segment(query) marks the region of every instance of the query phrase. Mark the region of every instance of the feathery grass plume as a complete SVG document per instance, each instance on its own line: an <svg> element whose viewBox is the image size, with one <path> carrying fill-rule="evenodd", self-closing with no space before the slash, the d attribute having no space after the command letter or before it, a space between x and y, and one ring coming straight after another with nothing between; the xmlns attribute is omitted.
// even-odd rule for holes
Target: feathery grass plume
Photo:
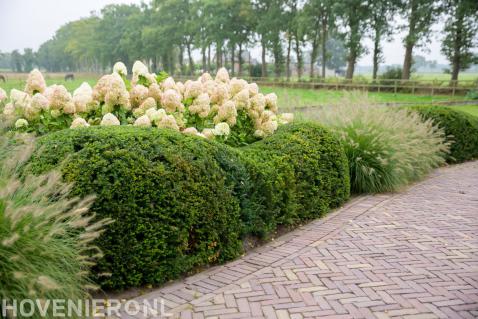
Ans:
<svg viewBox="0 0 478 319"><path fill-rule="evenodd" d="M110 220L94 221L95 216L87 210L94 199L90 197L82 199L69 197L70 186L62 183L60 173L54 172L39 176L27 176L20 178L19 169L29 158L34 145L30 136L24 135L13 140L0 136L0 299L12 300L35 299L45 300L52 299L69 299L75 301L89 297L88 292L94 285L88 277L90 267L101 254L91 242L101 234L103 228ZM37 310L32 318L40 318ZM53 318L51 311L47 316L42 318Z"/></svg>
<svg viewBox="0 0 478 319"><path fill-rule="evenodd" d="M397 108L374 105L364 94L354 93L346 94L344 98L335 105L311 111L308 117L318 121L332 129L342 141L349 160L351 184L352 191L358 193L369 193L395 191L411 182L419 180L429 173L432 169L444 163L444 155L449 151L449 144L445 140L445 135L443 130L439 128L430 120L422 120L417 113Z"/></svg>

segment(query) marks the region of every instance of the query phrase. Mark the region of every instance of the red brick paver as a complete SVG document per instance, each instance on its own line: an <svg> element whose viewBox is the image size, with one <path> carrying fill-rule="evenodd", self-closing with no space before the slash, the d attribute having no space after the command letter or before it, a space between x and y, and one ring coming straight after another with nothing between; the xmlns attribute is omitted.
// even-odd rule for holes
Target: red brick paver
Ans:
<svg viewBox="0 0 478 319"><path fill-rule="evenodd" d="M412 319L441 318L478 318L478 161L438 170L427 180L401 193L359 197L323 219L312 222L250 253L238 260L211 269L136 298L140 300L158 298L164 299L167 311L174 314L174 318L406 318Z"/></svg>

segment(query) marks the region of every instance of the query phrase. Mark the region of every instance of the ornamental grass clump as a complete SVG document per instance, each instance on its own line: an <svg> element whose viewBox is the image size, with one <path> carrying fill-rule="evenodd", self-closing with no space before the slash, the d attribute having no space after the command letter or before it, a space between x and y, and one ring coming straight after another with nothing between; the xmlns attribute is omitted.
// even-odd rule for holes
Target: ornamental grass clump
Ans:
<svg viewBox="0 0 478 319"><path fill-rule="evenodd" d="M68 197L71 187L61 182L61 174L54 172L38 176L29 175L19 178L18 170L28 160L31 149L31 143L12 152L12 144L2 139L0 143L0 159L2 163L0 177L0 299L12 304L15 299L19 304L23 299L42 300L50 300L57 299L77 301L88 297L88 292L97 287L88 277L90 268L98 257L102 256L101 252L92 242L101 234L103 226L109 222L108 220L94 221L95 215L88 212L93 197L86 197L82 199ZM35 308L35 314L29 318L40 318L39 312ZM54 318L51 311L41 318ZM18 318L23 318L17 312Z"/></svg>
<svg viewBox="0 0 478 319"><path fill-rule="evenodd" d="M444 157L449 149L449 144L445 139L445 132L430 120L423 120L417 113L402 109L373 105L365 95L350 94L335 106L320 109L312 113L311 117L332 129L343 143L349 162L351 185L352 191L358 193L370 193L394 191L411 182L419 180L425 176L434 168L445 163Z"/></svg>

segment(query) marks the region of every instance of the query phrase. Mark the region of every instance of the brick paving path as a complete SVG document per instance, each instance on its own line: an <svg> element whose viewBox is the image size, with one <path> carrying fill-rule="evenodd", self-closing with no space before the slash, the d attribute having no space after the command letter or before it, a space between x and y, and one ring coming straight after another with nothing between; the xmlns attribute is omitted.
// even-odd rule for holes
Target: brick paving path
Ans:
<svg viewBox="0 0 478 319"><path fill-rule="evenodd" d="M140 300L158 298L164 298L167 311L174 314L174 318L410 318L478 318L478 161L437 170L429 179L406 190L402 193L359 197L323 219L314 221L250 253L238 260L219 266L151 292L135 299Z"/></svg>

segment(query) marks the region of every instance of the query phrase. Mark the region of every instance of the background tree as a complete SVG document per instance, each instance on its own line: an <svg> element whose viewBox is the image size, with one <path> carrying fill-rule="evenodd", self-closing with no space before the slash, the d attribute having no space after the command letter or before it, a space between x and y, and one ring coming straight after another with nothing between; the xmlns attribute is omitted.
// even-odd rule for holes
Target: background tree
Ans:
<svg viewBox="0 0 478 319"><path fill-rule="evenodd" d="M446 21L444 29L445 37L442 43L442 52L450 62L451 66L451 81L457 81L459 72L468 68L473 63L478 63L478 56L471 51L473 47L478 46L478 2L475 0L446 0L446 11L449 16Z"/></svg>
<svg viewBox="0 0 478 319"><path fill-rule="evenodd" d="M408 80L410 77L413 60L412 60L414 48L428 42L432 26L438 18L441 11L441 2L437 0L405 0L401 5L403 14L407 22L406 28L407 30L407 34L404 40L405 52L403 67L402 78Z"/></svg>
<svg viewBox="0 0 478 319"><path fill-rule="evenodd" d="M317 60L320 50L321 58L321 75L324 79L325 76L328 56L327 51L327 43L330 31L335 27L334 10L334 0L308 0L304 7L305 16L307 17L306 28L307 36L310 40L312 48L311 58L311 64ZM311 77L313 77L313 69L311 65Z"/></svg>
<svg viewBox="0 0 478 319"><path fill-rule="evenodd" d="M368 2L363 0L343 0L336 3L335 10L336 14L341 18L342 26L344 29L344 42L347 52L347 63L346 78L352 80L356 63L358 59L366 50L361 42L369 26L370 20L371 9Z"/></svg>
<svg viewBox="0 0 478 319"><path fill-rule="evenodd" d="M370 12L371 10L370 19L370 26L372 35L371 35L373 42L373 52L372 56L373 62L373 67L372 78L376 80L380 62L383 62L383 55L382 44L384 40L390 40L394 28L392 24L394 15L398 9L399 4L397 0L375 0L371 2Z"/></svg>

